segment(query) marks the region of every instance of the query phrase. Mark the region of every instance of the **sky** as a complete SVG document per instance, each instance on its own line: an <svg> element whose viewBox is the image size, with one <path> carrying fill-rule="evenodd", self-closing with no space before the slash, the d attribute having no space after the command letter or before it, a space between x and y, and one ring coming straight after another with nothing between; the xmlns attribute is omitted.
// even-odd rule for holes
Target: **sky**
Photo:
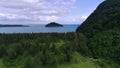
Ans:
<svg viewBox="0 0 120 68"><path fill-rule="evenodd" d="M63 24L80 24L87 19L87 18L96 8L100 3L104 1L105 0L0 0L0 24L44 24L52 22L57 22Z"/></svg>

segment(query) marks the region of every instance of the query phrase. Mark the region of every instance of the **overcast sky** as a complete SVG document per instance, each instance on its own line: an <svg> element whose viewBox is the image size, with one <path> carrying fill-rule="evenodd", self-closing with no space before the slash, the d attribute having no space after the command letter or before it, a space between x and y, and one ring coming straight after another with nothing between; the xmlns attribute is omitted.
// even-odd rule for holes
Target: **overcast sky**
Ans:
<svg viewBox="0 0 120 68"><path fill-rule="evenodd" d="M53 21L64 24L79 24L83 22L95 9L100 3L104 1L105 0L0 0L0 24L45 24Z"/></svg>

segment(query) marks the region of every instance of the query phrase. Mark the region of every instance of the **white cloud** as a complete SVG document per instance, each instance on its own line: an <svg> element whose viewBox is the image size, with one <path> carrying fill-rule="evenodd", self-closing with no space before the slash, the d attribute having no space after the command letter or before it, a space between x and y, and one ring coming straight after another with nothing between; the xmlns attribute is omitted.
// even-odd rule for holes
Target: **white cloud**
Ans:
<svg viewBox="0 0 120 68"><path fill-rule="evenodd" d="M40 1L38 0L22 0L25 2L32 3L36 3Z"/></svg>
<svg viewBox="0 0 120 68"><path fill-rule="evenodd" d="M3 19L8 20L6 19L10 20L17 19L15 20L20 19L28 19L28 17L24 15L19 15L6 13L0 13L0 19Z"/></svg>
<svg viewBox="0 0 120 68"><path fill-rule="evenodd" d="M58 19L58 17L56 16L39 16L39 19L42 21L57 21Z"/></svg>
<svg viewBox="0 0 120 68"><path fill-rule="evenodd" d="M62 15L68 14L71 10L72 9L74 8L74 4L76 3L76 0L0 0L0 19L11 20L25 19L26 20L35 20L42 21L40 20L45 21L57 21L60 17Z"/></svg>
<svg viewBox="0 0 120 68"><path fill-rule="evenodd" d="M80 18L84 20L88 18L88 16L80 16L82 17Z"/></svg>
<svg viewBox="0 0 120 68"><path fill-rule="evenodd" d="M87 16L76 16L73 18L74 17L70 17L65 21L71 22L75 22L84 21L89 17Z"/></svg>

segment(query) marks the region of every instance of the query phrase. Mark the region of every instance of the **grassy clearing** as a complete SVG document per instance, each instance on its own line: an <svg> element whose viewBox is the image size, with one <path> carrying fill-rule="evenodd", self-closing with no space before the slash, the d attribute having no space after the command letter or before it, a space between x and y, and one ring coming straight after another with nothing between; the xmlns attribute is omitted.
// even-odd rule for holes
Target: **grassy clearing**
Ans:
<svg viewBox="0 0 120 68"><path fill-rule="evenodd" d="M90 58L84 57L81 55L77 53L75 54L74 55L74 59L73 57L74 61L71 63L67 64L63 64L58 67L59 68L99 68L101 67L97 64L95 64L93 60L95 60Z"/></svg>
<svg viewBox="0 0 120 68"><path fill-rule="evenodd" d="M3 63L1 58L0 60L0 68L5 68L4 64Z"/></svg>
<svg viewBox="0 0 120 68"><path fill-rule="evenodd" d="M76 63L64 64L57 68L100 68L100 67L90 60L85 61Z"/></svg>

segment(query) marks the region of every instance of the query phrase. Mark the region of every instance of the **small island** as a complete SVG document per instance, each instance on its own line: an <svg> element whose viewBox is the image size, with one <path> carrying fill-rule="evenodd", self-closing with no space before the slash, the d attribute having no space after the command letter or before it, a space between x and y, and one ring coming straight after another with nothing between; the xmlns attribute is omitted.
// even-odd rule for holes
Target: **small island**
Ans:
<svg viewBox="0 0 120 68"><path fill-rule="evenodd" d="M5 24L7 25L0 24L0 27L29 27L26 25L11 25Z"/></svg>
<svg viewBox="0 0 120 68"><path fill-rule="evenodd" d="M47 27L62 27L64 26L55 22L52 22L44 26Z"/></svg>

